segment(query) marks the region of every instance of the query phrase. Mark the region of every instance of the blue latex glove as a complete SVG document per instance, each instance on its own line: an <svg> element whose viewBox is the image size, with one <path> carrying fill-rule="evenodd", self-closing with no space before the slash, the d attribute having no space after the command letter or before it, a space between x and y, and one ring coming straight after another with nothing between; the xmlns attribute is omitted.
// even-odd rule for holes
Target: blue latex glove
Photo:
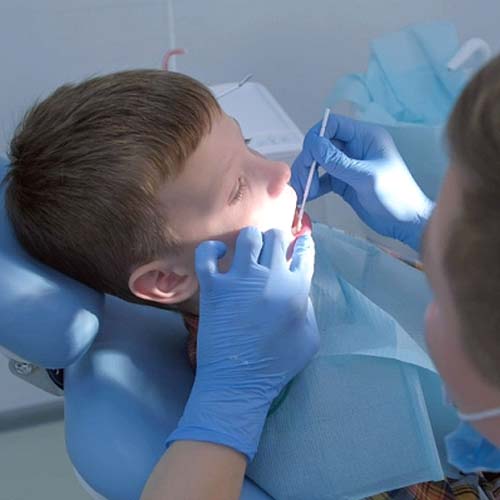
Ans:
<svg viewBox="0 0 500 500"><path fill-rule="evenodd" d="M320 177L316 171L314 175L309 198L311 200L332 191L340 195L355 211L365 223L380 234L400 240L418 251L424 227L434 206L417 185L400 155L389 133L382 127L358 121L339 115L330 115L327 125L324 138L319 137L320 123L316 124L306 135L303 150L292 165L292 184L301 202L310 166L314 159L328 172Z"/></svg>
<svg viewBox="0 0 500 500"><path fill-rule="evenodd" d="M308 297L314 266L314 245L311 236L300 237L296 242L291 263L286 262L286 244L283 233L274 229L263 234L255 228L245 228L238 235L232 268L226 273L218 273L217 262L225 253L226 247L222 242L212 241L202 243L196 250L196 268L200 285L200 316L197 352L198 361L195 381L182 418L168 441L183 440L208 441L232 447L252 459L256 451L264 423L271 403L285 385L305 366L319 348L319 336L312 306Z"/></svg>

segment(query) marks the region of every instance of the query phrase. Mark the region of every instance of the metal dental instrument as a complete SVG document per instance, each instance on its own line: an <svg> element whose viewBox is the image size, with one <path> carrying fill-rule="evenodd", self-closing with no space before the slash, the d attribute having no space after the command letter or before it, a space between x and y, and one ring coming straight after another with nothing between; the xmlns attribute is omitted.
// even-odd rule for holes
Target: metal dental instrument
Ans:
<svg viewBox="0 0 500 500"><path fill-rule="evenodd" d="M214 97L217 99L219 99L236 90L243 86L246 83L254 76L250 73L245 76L242 80L235 85L223 91L219 94Z"/></svg>
<svg viewBox="0 0 500 500"><path fill-rule="evenodd" d="M297 224L298 231L300 231L302 227L302 219L304 214L305 206L310 190L314 173L316 169L317 163L315 159L311 165L304 192L302 203L300 207ZM326 127L330 113L330 109L326 107L324 114L322 122L319 136L324 137Z"/></svg>

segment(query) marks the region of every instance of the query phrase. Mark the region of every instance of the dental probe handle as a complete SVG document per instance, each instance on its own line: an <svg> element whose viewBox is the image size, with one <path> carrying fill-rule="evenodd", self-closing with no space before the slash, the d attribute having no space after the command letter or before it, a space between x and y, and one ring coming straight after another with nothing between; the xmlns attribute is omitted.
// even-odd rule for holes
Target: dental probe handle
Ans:
<svg viewBox="0 0 500 500"><path fill-rule="evenodd" d="M298 230L300 231L302 227L302 220L304 213L305 209L305 205L311 188L313 176L317 166L317 162L314 160L311 166L304 191L302 203L300 207L298 218ZM326 107L324 114L321 127L319 136L324 138L326 127L330 113L330 109Z"/></svg>

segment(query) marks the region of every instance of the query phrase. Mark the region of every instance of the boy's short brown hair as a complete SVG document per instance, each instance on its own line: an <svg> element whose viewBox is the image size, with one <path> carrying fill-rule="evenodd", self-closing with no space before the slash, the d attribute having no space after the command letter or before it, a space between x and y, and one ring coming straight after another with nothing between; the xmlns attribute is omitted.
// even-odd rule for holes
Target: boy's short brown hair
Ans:
<svg viewBox="0 0 500 500"><path fill-rule="evenodd" d="M179 242L169 227L169 220L157 202L157 193L162 184L174 179L181 171L185 162L211 127L213 117L220 112L220 107L208 88L183 74L154 70L134 70L96 77L75 85L64 85L29 111L17 129L10 145L11 168L6 177L6 206L18 239L31 254L48 265L102 292L109 293L130 301L143 302L130 292L128 285L129 275L135 267L175 251Z"/></svg>
<svg viewBox="0 0 500 500"><path fill-rule="evenodd" d="M500 57L497 57L479 72L467 86L458 100L450 118L447 131L452 163L463 172L467 181L463 194L463 212L457 215L446 251L444 264L463 328L461 332L465 347L485 379L500 388L500 233L499 229L500 215Z"/></svg>

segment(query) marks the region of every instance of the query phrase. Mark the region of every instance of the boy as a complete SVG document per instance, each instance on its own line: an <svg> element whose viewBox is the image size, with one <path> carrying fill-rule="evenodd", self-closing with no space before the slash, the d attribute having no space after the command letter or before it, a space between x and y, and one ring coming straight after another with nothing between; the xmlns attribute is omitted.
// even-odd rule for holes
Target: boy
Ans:
<svg viewBox="0 0 500 500"><path fill-rule="evenodd" d="M271 228L285 229L292 240L291 229L296 203L295 191L287 184L291 175L287 164L268 160L246 146L238 124L224 113L208 89L184 75L154 71L132 71L91 80L76 87L63 87L32 111L12 141L11 150L12 169L8 177L7 207L19 240L38 259L95 289L130 301L177 309L185 314L192 331L198 309L197 294L198 285L194 268L194 249L203 240L213 238L224 241L232 249L238 230L250 224L264 231ZM190 362L195 365L195 340L191 334L188 347ZM42 151L39 144L52 144L50 150ZM229 252L221 268L232 260ZM54 117L60 125L54 126ZM36 134L35 144L30 140Z"/></svg>

